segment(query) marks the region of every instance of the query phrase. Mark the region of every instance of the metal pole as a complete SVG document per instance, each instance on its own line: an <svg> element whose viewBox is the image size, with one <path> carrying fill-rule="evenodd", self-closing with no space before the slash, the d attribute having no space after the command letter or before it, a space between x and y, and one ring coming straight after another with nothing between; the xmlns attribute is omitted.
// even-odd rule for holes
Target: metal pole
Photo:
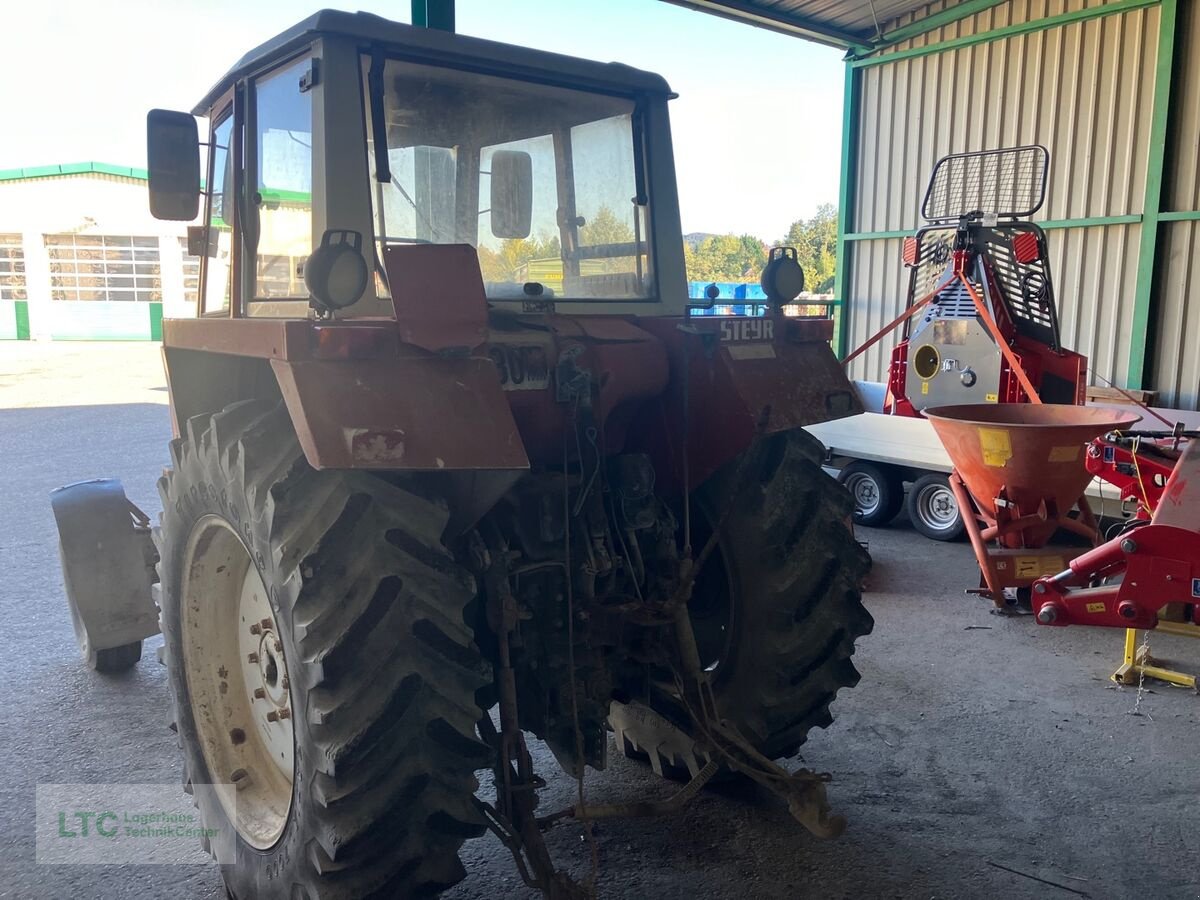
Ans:
<svg viewBox="0 0 1200 900"><path fill-rule="evenodd" d="M453 33L455 29L455 0L412 0L412 24L415 26L441 30Z"/></svg>

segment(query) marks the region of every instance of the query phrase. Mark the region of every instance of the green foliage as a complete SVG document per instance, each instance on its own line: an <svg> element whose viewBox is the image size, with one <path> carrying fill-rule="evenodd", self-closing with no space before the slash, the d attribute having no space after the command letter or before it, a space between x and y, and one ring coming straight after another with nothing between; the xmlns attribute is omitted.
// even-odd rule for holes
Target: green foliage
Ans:
<svg viewBox="0 0 1200 900"><path fill-rule="evenodd" d="M629 243L634 242L634 234L632 226L623 221L607 206L602 206L595 215L584 225L579 230L580 245L585 247Z"/></svg>
<svg viewBox="0 0 1200 900"><path fill-rule="evenodd" d="M731 234L706 236L694 246L685 243L685 261L689 280L711 282L757 282L767 258L767 247L761 240L750 235L737 236Z"/></svg>
<svg viewBox="0 0 1200 900"><path fill-rule="evenodd" d="M498 250L491 249L481 244L477 249L482 274L485 282L520 282L525 280L525 270L530 260L550 257L561 258L560 242L558 236L541 235L524 239L505 239Z"/></svg>
<svg viewBox="0 0 1200 900"><path fill-rule="evenodd" d="M685 261L689 280L708 282L757 282L768 257L768 246L753 235L698 235L685 241ZM796 247L798 260L804 270L806 290L815 293L832 292L837 267L836 250L838 215L836 207L826 203L810 218L795 221L779 244ZM530 261L547 262L561 258L561 247L558 235L544 235L504 240L497 251L481 245L478 250L484 281L520 282L528 279ZM632 228L607 207L602 207L578 233L583 247L630 243L635 239ZM628 268L627 260L595 261L592 266L601 272L614 265L622 272ZM550 281L547 272L532 280ZM561 280L561 266L556 277Z"/></svg>
<svg viewBox="0 0 1200 900"><path fill-rule="evenodd" d="M798 260L805 272L806 290L815 293L827 293L833 290L837 262L836 258L838 219L838 210L832 204L822 204L812 218L794 222L781 242L783 245L796 247Z"/></svg>

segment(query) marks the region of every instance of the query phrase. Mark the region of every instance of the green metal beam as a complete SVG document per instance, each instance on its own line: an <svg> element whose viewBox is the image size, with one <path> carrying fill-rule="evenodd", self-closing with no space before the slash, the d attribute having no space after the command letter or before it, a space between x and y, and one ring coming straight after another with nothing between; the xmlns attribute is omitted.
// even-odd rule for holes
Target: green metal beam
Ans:
<svg viewBox="0 0 1200 900"><path fill-rule="evenodd" d="M1200 210L1195 211L1177 211L1163 212L1159 214L1158 218L1160 222L1199 221L1200 221Z"/></svg>
<svg viewBox="0 0 1200 900"><path fill-rule="evenodd" d="M959 3L949 5L946 9L884 33L880 38L872 42L872 50L890 46L916 37L938 28L948 25L1001 4L1007 0L963 0Z"/></svg>
<svg viewBox="0 0 1200 900"><path fill-rule="evenodd" d="M853 59L849 64L856 68L870 67L996 41L1011 37L1050 29L1073 23L1157 5L1165 0L1115 0L1108 3L1063 14L1025 22L929 45L861 59Z"/></svg>
<svg viewBox="0 0 1200 900"><path fill-rule="evenodd" d="M857 168L857 155L859 128L859 83L861 79L857 70L847 62L845 72L843 110L840 187L834 295L839 306L836 342L838 359L844 358L848 352L848 328L846 319L849 311L847 293L849 281L848 274L849 265L847 236L853 224L852 219L853 207L856 201L854 174Z"/></svg>
<svg viewBox="0 0 1200 900"><path fill-rule="evenodd" d="M1177 0L1162 0L1161 5L1151 124L1148 140L1148 154L1142 230L1129 340L1129 363L1126 381L1129 388L1140 389L1145 386L1150 350L1148 340L1158 249L1159 224L1162 218L1163 186L1172 84L1174 73L1175 39L1178 7Z"/></svg>
<svg viewBox="0 0 1200 900"><path fill-rule="evenodd" d="M455 29L455 0L412 0L412 25L445 31L453 33Z"/></svg>
<svg viewBox="0 0 1200 900"><path fill-rule="evenodd" d="M28 301L24 300L18 300L14 302L14 310L16 323L16 339L21 340L30 340L31 337Z"/></svg>

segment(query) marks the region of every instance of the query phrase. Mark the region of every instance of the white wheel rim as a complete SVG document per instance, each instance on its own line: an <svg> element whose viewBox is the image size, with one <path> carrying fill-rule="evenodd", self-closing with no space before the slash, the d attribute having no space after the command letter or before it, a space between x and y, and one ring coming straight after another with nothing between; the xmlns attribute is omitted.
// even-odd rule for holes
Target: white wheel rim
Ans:
<svg viewBox="0 0 1200 900"><path fill-rule="evenodd" d="M217 790L225 812L243 840L259 850L273 846L282 834L291 806L295 752L290 683L279 630L262 578L245 546L229 524L217 516L206 516L197 523L189 538L184 561L181 603L181 631L184 669L196 730L212 782L234 785L234 792Z"/></svg>
<svg viewBox="0 0 1200 900"><path fill-rule="evenodd" d="M872 514L876 511L880 504L879 487L874 479L862 473L854 473L846 480L846 485L852 496L859 513L864 516Z"/></svg>
<svg viewBox="0 0 1200 900"><path fill-rule="evenodd" d="M939 531L944 531L954 527L958 519L958 509L955 497L949 488L941 486L933 485L923 489L918 497L917 510L923 521L931 527Z"/></svg>

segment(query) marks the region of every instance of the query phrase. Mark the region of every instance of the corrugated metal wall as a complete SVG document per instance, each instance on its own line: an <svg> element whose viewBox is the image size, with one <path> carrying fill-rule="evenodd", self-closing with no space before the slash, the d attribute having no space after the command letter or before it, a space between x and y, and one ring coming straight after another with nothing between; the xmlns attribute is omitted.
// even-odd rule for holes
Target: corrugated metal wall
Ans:
<svg viewBox="0 0 1200 900"><path fill-rule="evenodd" d="M1200 279L1200 221L1168 222L1162 226L1159 280L1157 284L1158 313L1154 333L1153 380L1165 404L1183 408L1200 409L1200 297L1191 297L1192 278ZM1171 104L1175 119L1168 160L1165 208L1176 212L1200 210L1200 9L1194 1L1180 4L1176 35L1176 60L1178 65Z"/></svg>
<svg viewBox="0 0 1200 900"><path fill-rule="evenodd" d="M1160 10L1155 6L1070 23L1059 27L860 69L861 96L852 233L869 233L915 229L927 175L938 158L949 153L1029 143L1044 143L1052 153L1048 197L1038 221L1141 215L1148 161L1145 137L1150 128ZM1064 342L1089 356L1096 371L1108 379L1123 374L1128 361L1128 338L1141 226L1135 223L1053 229L1049 233ZM853 348L902 311L908 276L900 261L900 238L852 241L847 248L848 347ZM922 45L1100 5L1099 0L1012 0L896 47ZM855 378L883 379L892 342L884 341L852 366Z"/></svg>

